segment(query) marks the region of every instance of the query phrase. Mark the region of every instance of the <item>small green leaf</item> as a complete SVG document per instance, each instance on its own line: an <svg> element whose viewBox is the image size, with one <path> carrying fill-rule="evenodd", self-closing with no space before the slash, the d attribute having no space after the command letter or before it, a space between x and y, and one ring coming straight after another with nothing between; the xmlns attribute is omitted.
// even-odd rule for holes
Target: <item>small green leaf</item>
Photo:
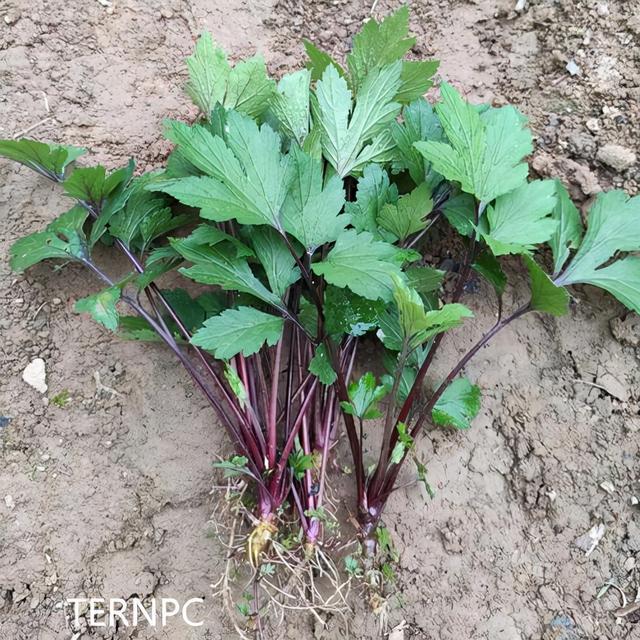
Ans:
<svg viewBox="0 0 640 640"><path fill-rule="evenodd" d="M191 343L214 353L216 358L226 360L240 353L247 357L259 351L265 343L271 346L275 345L281 337L283 328L283 319L246 306L226 310L222 314L209 318L199 330L192 336Z"/></svg>
<svg viewBox="0 0 640 640"><path fill-rule="evenodd" d="M436 72L439 66L439 61L434 60L416 61L405 61L402 62L401 85L398 92L395 97L395 100L404 104L410 103L423 96L433 84L432 78Z"/></svg>
<svg viewBox="0 0 640 640"><path fill-rule="evenodd" d="M598 269L584 282L599 287L609 292L628 308L640 314L640 256L628 256L606 267Z"/></svg>
<svg viewBox="0 0 640 640"><path fill-rule="evenodd" d="M324 276L327 282L339 287L347 287L356 294L372 300L382 299L387 301L392 297L393 287L392 276L401 277L401 269L395 260L398 253L398 249L387 243L375 240L369 232L358 233L354 230L348 230L339 236L334 246L323 261L312 264L313 273Z"/></svg>
<svg viewBox="0 0 640 640"><path fill-rule="evenodd" d="M70 401L70 394L67 389L63 389L63 390L51 398L51 403L60 408L64 408Z"/></svg>
<svg viewBox="0 0 640 640"><path fill-rule="evenodd" d="M248 397L247 391L242 381L233 367L227 363L225 363L224 375L232 391L240 403L240 406L244 408Z"/></svg>
<svg viewBox="0 0 640 640"><path fill-rule="evenodd" d="M451 226L459 233L464 236L471 236L475 230L475 221L476 203L474 197L466 193L461 193L448 199L443 208L443 214Z"/></svg>
<svg viewBox="0 0 640 640"><path fill-rule="evenodd" d="M275 91L275 82L268 77L265 63L263 58L258 55L235 65L229 74L223 106L229 109L234 109L252 118L257 118L265 112Z"/></svg>
<svg viewBox="0 0 640 640"><path fill-rule="evenodd" d="M20 273L37 263L47 259L58 258L56 259L70 260L74 257L68 252L68 243L59 238L54 232L37 232L19 239L10 247L10 266L13 271Z"/></svg>
<svg viewBox="0 0 640 640"><path fill-rule="evenodd" d="M328 285L325 290L324 304L325 316L325 326L328 334L337 338L345 334L360 336L376 326L378 318L385 309L385 303L379 300L373 301L358 295L347 289Z"/></svg>
<svg viewBox="0 0 640 640"><path fill-rule="evenodd" d="M250 237L255 254L265 271L270 288L278 298L282 298L290 286L301 278L300 269L295 264L295 259L287 247L282 236L272 229L264 228L257 232L250 233Z"/></svg>
<svg viewBox="0 0 640 640"><path fill-rule="evenodd" d="M155 209L151 214L141 220L139 228L141 239L141 252L144 253L152 242L168 233L184 226L193 220L192 216L186 215L173 215L170 208Z"/></svg>
<svg viewBox="0 0 640 640"><path fill-rule="evenodd" d="M316 468L316 456L313 454L305 454L300 447L292 452L288 459L289 466L292 470L294 475L297 480L301 480L304 478L306 471Z"/></svg>
<svg viewBox="0 0 640 640"><path fill-rule="evenodd" d="M503 295L507 282L507 277L501 267L500 263L493 253L485 251L476 258L476 260L472 265L473 269L487 280L494 288L499 298Z"/></svg>
<svg viewBox="0 0 640 640"><path fill-rule="evenodd" d="M337 376L330 361L324 345L318 346L312 359L309 364L309 371L317 377L323 385L332 385L337 378Z"/></svg>
<svg viewBox="0 0 640 640"><path fill-rule="evenodd" d="M388 349L401 351L404 344L412 350L424 343L434 336L457 326L462 322L464 318L473 316L472 312L462 304L457 303L447 304L436 310L426 310L422 299L416 291L408 287L401 281L397 279L395 283L394 298L397 314L392 310L388 310L381 321L378 335Z"/></svg>
<svg viewBox="0 0 640 640"><path fill-rule="evenodd" d="M310 91L311 73L307 70L302 70L283 76L279 83L271 103L271 110L278 121L281 129L285 134L301 145L309 132L310 120Z"/></svg>
<svg viewBox="0 0 640 640"><path fill-rule="evenodd" d="M432 486L428 481L427 474L427 468L425 464L420 461L416 456L414 459L418 476L418 480L424 485L426 491L430 498L434 498L436 492Z"/></svg>
<svg viewBox="0 0 640 640"><path fill-rule="evenodd" d="M384 526L381 525L376 528L375 532L381 554L396 560L399 558L388 529Z"/></svg>
<svg viewBox="0 0 640 640"><path fill-rule="evenodd" d="M401 406L408 396L417 376L417 367L410 365L405 365L400 373L399 385L396 396L396 405ZM391 373L383 375L382 381L388 389L393 388L394 380L398 373L398 359L400 354L396 354L396 358L391 358L388 352L385 358L385 368ZM413 352L412 356L414 356L421 350L419 349Z"/></svg>
<svg viewBox="0 0 640 640"><path fill-rule="evenodd" d="M300 148L307 154L317 160L322 160L322 136L319 127L314 124Z"/></svg>
<svg viewBox="0 0 640 640"><path fill-rule="evenodd" d="M207 120L203 121L203 125L215 136L226 139L228 110L221 104L216 104L213 109Z"/></svg>
<svg viewBox="0 0 640 640"><path fill-rule="evenodd" d="M487 208L488 231L483 236L495 255L528 253L537 245L550 239L559 223L550 216L556 204L556 183L551 180L539 180L524 184L513 191L498 197L494 205Z"/></svg>
<svg viewBox="0 0 640 640"><path fill-rule="evenodd" d="M345 200L343 181L339 177L334 175L323 184L323 165L321 160L313 158L300 149L294 147L291 156L294 178L289 194L284 204L282 220L284 229L302 243L309 254L313 253L318 246L335 241L350 222L350 217L341 213Z"/></svg>
<svg viewBox="0 0 640 640"><path fill-rule="evenodd" d="M317 48L313 43L306 39L302 39L308 59L306 66L311 73L311 79L313 83L322 78L327 66L334 66L340 76L344 76L346 71L327 53Z"/></svg>
<svg viewBox="0 0 640 640"><path fill-rule="evenodd" d="M640 250L640 195L630 199L623 191L615 190L599 195L589 211L587 230L578 250L562 275L555 280L555 284L561 286L580 283L591 284L608 291L627 307L640 313L640 258L631 255L606 266L602 266L619 252L630 252Z"/></svg>
<svg viewBox="0 0 640 640"><path fill-rule="evenodd" d="M193 54L186 59L189 75L189 81L186 87L186 91L196 106L198 106L204 115L208 118L216 103L223 103L230 68L226 54L221 48L217 47L210 33L204 32L197 42Z"/></svg>
<svg viewBox="0 0 640 640"><path fill-rule="evenodd" d="M157 235L152 227L163 226L168 231L174 227L167 223L172 219L171 211L166 205L165 199L160 195L149 192L144 188L150 179L146 178L135 179L131 185L129 194L123 207L112 215L109 222L109 233L122 241L125 246L129 248L133 246L134 240L141 238L144 224L146 245ZM181 217L178 222L183 223L188 221Z"/></svg>
<svg viewBox="0 0 640 640"><path fill-rule="evenodd" d="M17 272L21 272L37 263L47 259L82 260L88 258L88 251L83 226L88 215L88 211L77 205L60 216L47 226L45 231L32 234L19 239L10 247L10 267Z"/></svg>
<svg viewBox="0 0 640 640"><path fill-rule="evenodd" d="M407 424L400 422L397 425L398 439L392 451L390 459L390 464L399 464L403 459L406 451L408 451L413 445L413 439L408 432Z"/></svg>
<svg viewBox="0 0 640 640"><path fill-rule="evenodd" d="M49 144L25 138L15 140L11 139L0 140L0 157L4 157L22 164L33 170L46 173L52 177L61 179L67 166L81 155L85 153L86 149L61 145Z"/></svg>
<svg viewBox="0 0 640 640"><path fill-rule="evenodd" d="M347 574L353 577L356 577L361 574L360 564L357 558L352 555L344 557L345 570Z"/></svg>
<svg viewBox="0 0 640 640"><path fill-rule="evenodd" d="M393 234L399 240L403 242L410 236L424 229L427 225L426 216L433 210L433 203L430 190L425 182L411 192L399 198L396 204L387 204L383 206L377 220L379 226Z"/></svg>
<svg viewBox="0 0 640 640"><path fill-rule="evenodd" d="M254 257L254 251L237 238L226 233L211 224L205 223L195 228L190 235L183 238L171 238L170 241L173 248L178 248L184 257L195 262L208 259L206 249L202 254L202 247L212 247L218 245L221 251L227 251L233 248L234 258Z"/></svg>
<svg viewBox="0 0 640 640"><path fill-rule="evenodd" d="M327 511L323 506L313 509L306 509L304 512L305 516L316 519L323 523L326 528L332 531L336 531L338 529L339 525L334 516Z"/></svg>
<svg viewBox="0 0 640 640"><path fill-rule="evenodd" d="M300 301L298 315L298 319L308 334L315 337L317 335L318 323L318 310L315 304L303 297Z"/></svg>
<svg viewBox="0 0 640 640"><path fill-rule="evenodd" d="M556 286L551 279L540 267L531 256L525 255L523 257L530 276L531 298L531 307L536 310L558 316L564 315L568 312L569 304L569 295L565 288L561 286Z"/></svg>
<svg viewBox="0 0 640 640"><path fill-rule="evenodd" d="M92 226L89 241L89 246L92 247L104 236L108 225L114 215L123 208L138 182L132 183L133 174L135 169L135 162L131 158L126 166L109 175L109 195L103 198L101 201L92 203L94 210L99 214ZM143 182L142 177L138 181Z"/></svg>
<svg viewBox="0 0 640 640"><path fill-rule="evenodd" d="M200 305L185 289L178 288L172 289L162 289L162 296L166 300L187 330L192 333L202 325L206 317L204 309ZM175 333L179 333L176 325ZM168 324L172 325L174 324L171 320Z"/></svg>
<svg viewBox="0 0 640 640"><path fill-rule="evenodd" d="M399 441L395 444L391 453L390 460L390 464L398 464L402 461L404 454L405 448L403 444Z"/></svg>
<svg viewBox="0 0 640 640"><path fill-rule="evenodd" d="M432 411L432 415L435 425L452 426L458 429L466 429L471 426L471 422L480 411L480 390L477 385L473 385L465 378L458 378L449 385L436 403Z"/></svg>
<svg viewBox="0 0 640 640"><path fill-rule="evenodd" d="M378 407L378 403L388 392L388 388L384 385L377 385L375 376L371 373L367 372L356 382L351 383L348 388L349 402L341 402L341 406L344 412L355 416L361 419L373 419L381 416L382 414Z"/></svg>
<svg viewBox="0 0 640 640"><path fill-rule="evenodd" d="M158 335L148 323L145 319L137 316L119 316L117 332L117 337L128 340L150 341L154 342L161 341Z"/></svg>
<svg viewBox="0 0 640 640"><path fill-rule="evenodd" d="M357 191L357 198L355 202L346 202L345 211L350 217L353 227L358 231L367 231L374 234L378 233L377 220L383 208L387 203L394 204L398 202L398 192L396 184L391 184L387 172L377 164L370 164L364 168L363 176L358 180Z"/></svg>
<svg viewBox="0 0 640 640"><path fill-rule="evenodd" d="M223 292L217 291L207 291L197 296L195 300L198 304L204 310L206 318L220 314L228 305L228 298Z"/></svg>
<svg viewBox="0 0 640 640"><path fill-rule="evenodd" d="M244 456L236 455L229 459L221 462L213 463L214 468L223 469L225 478L233 477L237 477L244 474L247 475L252 475L248 469L248 459Z"/></svg>
<svg viewBox="0 0 640 640"><path fill-rule="evenodd" d="M77 312L81 312L89 313L93 319L104 326L111 331L115 331L118 327L118 323L119 315L116 308L116 303L120 300L121 294L121 289L117 285L106 289L96 294L77 300L74 307Z"/></svg>
<svg viewBox="0 0 640 640"><path fill-rule="evenodd" d="M128 180L129 176L127 167L119 169L109 174L108 174L103 166L99 165L94 167L90 167L76 168L64 182L65 194L76 199L94 204L101 205L104 199L111 195L124 180Z"/></svg>
<svg viewBox="0 0 640 640"><path fill-rule="evenodd" d="M393 161L393 169L396 173L407 170L416 185L426 182L432 189L442 178L431 170L431 165L413 143L430 140L441 141L443 137L442 127L430 104L424 98L419 98L404 108L402 113L403 123L395 122L391 124L391 133L396 146Z"/></svg>
<svg viewBox="0 0 640 640"><path fill-rule="evenodd" d="M271 563L262 563L259 570L261 578L265 576L270 577L275 575L276 569L275 565Z"/></svg>
<svg viewBox="0 0 640 640"><path fill-rule="evenodd" d="M405 5L379 23L373 17L366 21L360 32L355 35L353 39L352 51L346 56L353 87L357 90L371 73L402 59L405 54L412 48L416 41L415 37L408 37L409 22L409 11Z"/></svg>
<svg viewBox="0 0 640 640"><path fill-rule="evenodd" d="M403 349L403 345L405 340L400 322L398 308L396 306L385 309L378 319L378 324L379 328L376 334L385 347L390 350L399 352Z"/></svg>
<svg viewBox="0 0 640 640"><path fill-rule="evenodd" d="M135 285L138 290L142 290L166 273L174 269L181 261L181 257L170 247L162 247L149 254L155 258L152 260L148 259L143 273L138 276L135 281ZM174 253L168 255L169 251L164 252L167 248ZM165 258L161 256L166 255L168 256Z"/></svg>
<svg viewBox="0 0 640 640"><path fill-rule="evenodd" d="M521 160L533 150L531 132L524 127L525 119L514 107L489 108L481 112L474 106L464 100L450 84L442 83L440 88L442 101L435 108L449 142L428 141L415 143L416 148L432 163L434 169L448 179L459 182L463 191L473 194L480 202L488 203L501 195L513 190L525 182L528 174L528 165Z"/></svg>
<svg viewBox="0 0 640 640"><path fill-rule="evenodd" d="M567 190L559 180L555 180L557 201L551 217L559 223L549 242L554 256L554 274L558 274L566 262L570 254L570 249L574 249L579 246L583 231L582 223L579 211L573 203Z"/></svg>
<svg viewBox="0 0 640 640"><path fill-rule="evenodd" d="M205 31L198 41L193 54L186 59L189 72L189 81L186 88L187 93L208 119L218 102L228 109L234 109L255 119L266 110L275 90L275 82L268 77L264 61L259 55L241 62L231 68L224 51L216 45L210 34Z"/></svg>
<svg viewBox="0 0 640 640"><path fill-rule="evenodd" d="M419 266L417 267L410 267L405 270L405 274L407 279L407 286L421 294L428 294L437 291L441 286L445 276L446 272L432 267Z"/></svg>

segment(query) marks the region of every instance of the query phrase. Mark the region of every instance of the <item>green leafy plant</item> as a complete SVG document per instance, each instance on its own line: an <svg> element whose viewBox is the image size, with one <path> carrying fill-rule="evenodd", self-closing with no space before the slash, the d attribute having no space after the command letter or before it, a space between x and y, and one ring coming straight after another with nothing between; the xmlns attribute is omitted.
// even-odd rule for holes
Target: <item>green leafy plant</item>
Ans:
<svg viewBox="0 0 640 640"><path fill-rule="evenodd" d="M329 459L341 433L341 416L353 464L359 536L365 555L383 554L387 580L392 546L380 519L406 460L415 460L417 477L428 488L426 468L415 453L426 425L467 430L481 407L481 388L461 375L467 363L501 330L532 311L560 316L569 311L571 285L588 284L607 290L631 310L640 311L640 261L632 252L640 250L640 200L616 191L600 194L588 213L587 227L559 181L530 180L526 156L534 149L525 118L513 106L470 105L453 86L443 82L435 107L425 99L438 63L405 59L416 40L408 34L408 10L404 8L380 22L369 20L355 39L345 67L307 41L308 67L273 81L260 57L233 64L206 33L187 62L190 78L186 90L201 112L195 123L167 121L165 134L174 145L164 170L136 176L134 162L114 171L74 165L85 150L23 139L0 141L0 153L59 183L70 200L70 209L38 232L17 241L11 249L11 267L19 272L47 259L82 265L93 273L103 289L76 302L76 308L126 339L161 341L175 354L212 406L234 449L233 456L218 465L231 480L248 482L255 495L254 529L247 537L248 559L256 567L269 560L269 549L279 538L289 550L299 541L307 559L336 528L326 500ZM447 333L475 321L464 301L470 280L479 278L495 291L497 320L440 380L426 384ZM126 256L130 269L113 277L97 262L96 243L107 244ZM428 259L434 228L440 229L458 268L446 272ZM373 343L387 375L359 374L358 346L364 341ZM520 290L502 269L506 256L519 259L529 276L529 290ZM364 441L371 430L380 430L379 451L368 451ZM503 301L508 286L522 303L506 310ZM186 280L184 289L163 286L169 273ZM345 565L350 576L360 575L358 560L350 556ZM273 564L263 564L260 580L270 579ZM260 606L243 604L243 616ZM550 250L553 267L544 268Z"/></svg>

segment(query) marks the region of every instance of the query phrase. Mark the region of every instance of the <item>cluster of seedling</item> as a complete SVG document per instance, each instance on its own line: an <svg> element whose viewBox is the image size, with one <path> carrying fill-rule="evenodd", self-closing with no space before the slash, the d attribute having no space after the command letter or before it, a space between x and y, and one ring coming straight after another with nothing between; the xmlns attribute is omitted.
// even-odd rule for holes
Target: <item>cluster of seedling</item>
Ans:
<svg viewBox="0 0 640 640"><path fill-rule="evenodd" d="M306 41L307 66L274 82L259 56L232 65L207 33L201 37L188 61L188 93L201 112L196 122L167 121L165 134L174 145L164 170L136 176L134 161L115 171L75 165L85 150L24 139L0 141L0 154L25 165L60 185L74 205L41 231L18 240L11 249L11 265L18 273L47 258L83 264L103 286L75 307L126 339L162 341L176 356L205 395L227 435L234 454L217 464L233 484L226 495L242 496L232 513L253 522L246 536L233 524L233 548L240 546L254 575L254 592L239 604L240 612L260 620L259 585L269 584L277 567L287 567L293 577L272 586L286 611L305 598L332 611L345 601L340 576L333 563L330 541L335 539L335 506L329 485L336 457L350 452L349 470L356 490L339 497L354 507L357 548L341 559L348 576L362 576L379 587L389 575L392 545L380 518L402 470L428 485L416 445L426 425L466 430L480 409L480 388L462 375L466 363L503 328L531 311L562 315L569 309L568 285L589 284L604 288L632 310L640 310L640 258L627 253L640 250L640 198L629 199L621 190L600 194L589 210L587 229L560 181L530 179L525 157L532 152L532 137L521 114L512 106L471 105L450 84L442 83L435 109L426 98L438 62L407 59L416 40L408 35L408 10L404 8L382 21L369 20L355 37L345 67ZM463 302L471 278L484 280L495 291L497 320L435 385L431 368L447 332L474 318ZM528 272L530 288L510 295L523 304L506 310L502 298L508 283L500 262L504 256L519 256ZM130 270L113 277L96 262L94 248L100 242L125 254ZM447 272L427 259L435 227L453 259ZM360 361L357 348L364 342L373 343L387 375L373 375L382 367ZM335 587L334 595L323 599L313 579L327 574ZM183 289L162 285L175 272L187 282ZM377 431L378 449L365 446L366 434ZM347 441L342 454L336 454L339 441Z"/></svg>

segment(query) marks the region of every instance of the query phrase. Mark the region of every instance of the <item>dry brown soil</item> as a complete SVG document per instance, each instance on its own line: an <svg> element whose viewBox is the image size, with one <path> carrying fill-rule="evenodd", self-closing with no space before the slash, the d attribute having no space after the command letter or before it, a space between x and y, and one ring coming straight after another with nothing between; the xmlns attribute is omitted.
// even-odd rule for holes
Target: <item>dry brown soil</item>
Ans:
<svg viewBox="0 0 640 640"><path fill-rule="evenodd" d="M169 354L155 346L123 343L72 311L73 302L95 286L88 274L72 267L61 272L42 264L19 278L9 273L6 256L11 241L42 226L65 207L59 192L26 170L0 163L0 639L5 640L60 640L100 637L180 640L234 638L210 587L219 574L225 551L209 533L213 460L228 444L203 401ZM632 600L639 585L640 523L633 496L640 495L638 455L640 440L638 344L640 329L632 316L610 328L623 311L610 299L588 290L579 291L570 315L559 320L531 316L504 333L467 368L485 389L482 413L468 433L435 433L421 444L437 494L430 502L416 486L396 494L385 515L400 551L397 594L387 608L390 629L404 621L404 637L437 640L558 640L632 638L639 632L629 619L615 621L621 597L613 589L597 600L602 584L614 580ZM340 56L371 7L371 1L216 0L0 0L0 137L9 137L29 129L33 136L90 147L91 159L115 166L134 155L143 169L160 165L169 147L161 135L161 118L194 116L183 94L184 59L198 34L207 28L235 57L262 50L276 75L302 62L301 36L307 36ZM540 175L561 175L582 203L601 187L620 186L636 193L640 179L638 163L618 171L600 161L603 146L614 143L639 152L640 52L640 6L637 0L530 0L516 13L516 0L424 0L411 3L418 44L414 53L442 59L442 74L477 99L513 102L529 115L537 137L533 165ZM71 628L61 603L65 598L81 596L206 598L203 626L194 630L173 620L164 630L121 628L116 632ZM332 639L379 637L376 619L354 594L349 637L340 618L328 619L326 629L306 616L279 627L277 637ZM50 398L67 389L71 402L60 409L21 381L21 370L37 355L46 360ZM603 539L588 558L573 542L599 522L607 527ZM448 340L443 358L464 350L474 336L460 333ZM485 322L491 322L483 290L466 300ZM399 4L380 0L375 9L380 14ZM97 389L95 373L117 395ZM565 70L569 60L580 68L577 76Z"/></svg>

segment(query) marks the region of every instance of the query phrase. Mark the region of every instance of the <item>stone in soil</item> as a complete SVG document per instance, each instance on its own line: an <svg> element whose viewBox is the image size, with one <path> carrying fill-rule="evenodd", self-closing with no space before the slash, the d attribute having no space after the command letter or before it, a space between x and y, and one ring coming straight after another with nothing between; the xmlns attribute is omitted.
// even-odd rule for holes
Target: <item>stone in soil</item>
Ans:
<svg viewBox="0 0 640 640"><path fill-rule="evenodd" d="M43 394L47 391L45 363L42 358L36 358L31 361L23 371L22 377L25 382L38 391Z"/></svg>
<svg viewBox="0 0 640 640"><path fill-rule="evenodd" d="M606 144L600 148L597 154L597 159L604 164L618 171L623 171L629 168L635 164L637 159L636 154L631 150L618 144Z"/></svg>
<svg viewBox="0 0 640 640"><path fill-rule="evenodd" d="M541 640L580 640L584 637L576 626L572 618L564 614L557 614L547 626Z"/></svg>
<svg viewBox="0 0 640 640"><path fill-rule="evenodd" d="M610 322L610 328L613 336L621 345L635 347L640 346L640 317L634 314L629 314L624 318L619 317L613 318Z"/></svg>

